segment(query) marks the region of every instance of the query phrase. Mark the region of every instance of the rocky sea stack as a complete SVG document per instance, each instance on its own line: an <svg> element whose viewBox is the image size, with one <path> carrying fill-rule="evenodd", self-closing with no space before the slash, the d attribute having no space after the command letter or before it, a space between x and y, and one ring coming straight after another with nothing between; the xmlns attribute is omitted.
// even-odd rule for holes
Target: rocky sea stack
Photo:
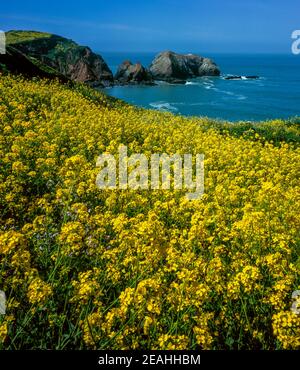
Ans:
<svg viewBox="0 0 300 370"><path fill-rule="evenodd" d="M118 69L114 77L115 81L115 83L123 85L132 84L139 84L152 85L154 84L152 76L148 69L147 69L139 63L133 64L129 61L124 61L118 68Z"/></svg>
<svg viewBox="0 0 300 370"><path fill-rule="evenodd" d="M71 80L87 83L93 86L109 86L113 84L113 76L111 71L108 66L100 55L96 54L88 47L77 45L74 41L55 35L47 33L32 31L8 31L6 35L8 51L12 53L17 53L26 57L34 66L45 70L53 71L62 75Z"/></svg>
<svg viewBox="0 0 300 370"><path fill-rule="evenodd" d="M88 46L81 46L69 39L53 34L35 31L8 31L6 35L7 54L0 56L0 71L5 70L15 73L20 73L27 76L37 76L51 78L59 78L63 81L73 81L86 83L93 87L109 87L113 85L153 85L157 81L165 81L169 83L185 83L186 79L204 76L220 76L220 69L212 60L201 56L190 54L180 54L170 51L161 52L155 58L148 69L140 63L133 64L129 61L122 62L114 77L107 64L100 55L95 53Z"/></svg>
<svg viewBox="0 0 300 370"><path fill-rule="evenodd" d="M155 80L160 80L165 81L171 83L184 83L187 79L192 78L203 76L220 76L220 70L216 64L210 59L204 57L191 54L182 55L171 51L166 51L157 55L150 66L150 71L152 75Z"/></svg>

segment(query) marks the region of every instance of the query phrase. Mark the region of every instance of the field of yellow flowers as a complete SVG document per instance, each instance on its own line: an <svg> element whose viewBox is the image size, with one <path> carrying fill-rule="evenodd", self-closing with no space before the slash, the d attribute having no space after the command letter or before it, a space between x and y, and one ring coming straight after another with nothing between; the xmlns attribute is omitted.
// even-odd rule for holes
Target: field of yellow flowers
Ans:
<svg viewBox="0 0 300 370"><path fill-rule="evenodd" d="M132 107L81 85L69 86L43 80L26 80L20 77L0 76L0 288L7 296L7 315L0 315L0 349L252 349L300 349L300 315L291 294L300 287L300 262L299 223L300 196L299 177L300 169L299 124L277 120L256 125L220 123L204 118L189 118ZM117 153L120 144L128 145L129 153L203 153L205 157L205 194L200 200L188 201L181 190L99 190L94 183L97 175L96 159L102 152Z"/></svg>

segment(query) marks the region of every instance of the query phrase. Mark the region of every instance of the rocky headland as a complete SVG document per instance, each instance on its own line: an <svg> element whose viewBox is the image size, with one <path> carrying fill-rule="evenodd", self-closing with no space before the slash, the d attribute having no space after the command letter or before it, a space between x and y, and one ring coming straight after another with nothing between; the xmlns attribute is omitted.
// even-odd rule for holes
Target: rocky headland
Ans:
<svg viewBox="0 0 300 370"><path fill-rule="evenodd" d="M115 75L115 77L102 56L92 51L89 47L79 45L73 41L57 35L34 31L10 31L6 33L7 47L7 53L0 56L0 70L7 70L11 72L35 76L61 78L59 79L85 83L95 87L108 87L114 85L135 85L139 84L152 85L159 81L164 81L171 84L184 83L189 79L204 76L220 76L220 70L214 61L202 56L191 54L179 54L172 51L165 51L158 54L148 68L138 62L134 64L128 60L121 63Z"/></svg>
<svg viewBox="0 0 300 370"><path fill-rule="evenodd" d="M58 74L73 81L82 82L94 86L101 86L105 87L113 84L113 74L104 60L101 56L95 53L88 46L81 46L73 41L60 36L47 33L32 31L10 31L6 33L7 47L7 55L0 55L0 63L5 65L9 69L16 70L23 74L21 63L16 69L15 62L15 55L27 60L26 67L26 74L31 72L35 75L37 70L45 72L54 75ZM31 63L31 68L28 64Z"/></svg>

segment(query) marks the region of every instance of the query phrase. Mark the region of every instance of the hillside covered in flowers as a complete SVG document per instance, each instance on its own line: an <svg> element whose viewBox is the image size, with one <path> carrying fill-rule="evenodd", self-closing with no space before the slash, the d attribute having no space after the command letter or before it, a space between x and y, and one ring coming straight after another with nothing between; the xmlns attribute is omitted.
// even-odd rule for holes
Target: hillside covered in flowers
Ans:
<svg viewBox="0 0 300 370"><path fill-rule="evenodd" d="M297 120L285 122L279 120L262 123L224 123L202 118L190 118L133 107L82 85L70 86L47 80L30 80L9 76L0 76L0 288L7 298L6 315L0 315L0 349L300 349L300 310L291 295L300 288L299 225L300 194L299 177L300 169L299 124ZM188 201L181 190L99 190L96 185L96 159L103 152L117 154L120 143L127 146L130 153L180 153L203 153L205 157L205 194L200 200Z"/></svg>

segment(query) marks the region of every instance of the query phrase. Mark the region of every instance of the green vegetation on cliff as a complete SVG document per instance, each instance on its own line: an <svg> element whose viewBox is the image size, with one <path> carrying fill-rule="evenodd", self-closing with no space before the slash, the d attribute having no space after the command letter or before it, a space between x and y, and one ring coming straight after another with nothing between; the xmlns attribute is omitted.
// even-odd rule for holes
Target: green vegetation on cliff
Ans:
<svg viewBox="0 0 300 370"><path fill-rule="evenodd" d="M52 34L43 32L33 31L18 31L13 30L6 33L6 41L7 45L10 45L17 44L21 42L28 42L43 38L48 38L52 37Z"/></svg>
<svg viewBox="0 0 300 370"><path fill-rule="evenodd" d="M81 46L70 40L57 35L42 32L30 31L11 31L6 32L7 44L7 55L0 55L0 64L3 70L34 76L47 77L59 77L73 81L84 82L94 86L109 86L113 81L112 73L107 65L101 56L93 53L91 49L85 46Z"/></svg>

